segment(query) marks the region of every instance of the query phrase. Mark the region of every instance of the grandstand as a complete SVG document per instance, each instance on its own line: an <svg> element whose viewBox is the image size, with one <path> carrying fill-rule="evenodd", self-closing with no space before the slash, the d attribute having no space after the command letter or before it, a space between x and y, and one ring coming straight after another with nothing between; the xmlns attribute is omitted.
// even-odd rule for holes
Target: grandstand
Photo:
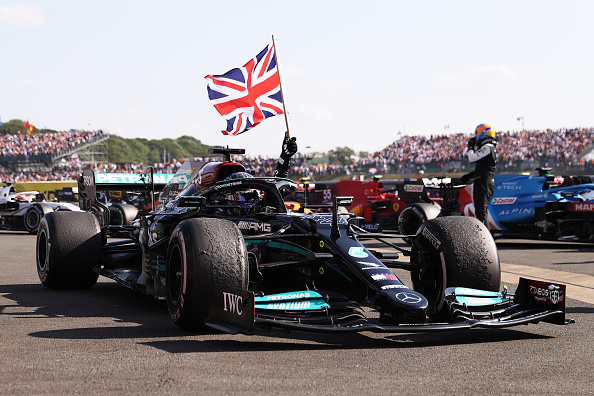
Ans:
<svg viewBox="0 0 594 396"><path fill-rule="evenodd" d="M100 172L143 172L146 166L151 166L159 172L175 172L181 164L177 161L144 165L140 162L112 163L108 157L108 141L111 136L100 131L72 131L66 132L23 135L7 134L0 137L0 181L23 182L49 180L53 181L76 180L84 166L90 165ZM395 177L413 177L410 175L465 173L474 168L468 162L465 155L469 134L451 133L431 136L401 136L381 150L358 159L347 165L332 164L325 161L314 161L311 154L299 152L292 159L289 176L295 178L307 176L319 179L352 178L375 174L391 175ZM498 132L497 173L516 173L534 170L539 167L550 167L558 174L594 174L594 128L563 128L556 130L530 130ZM270 158L241 156L234 159L259 176L271 175L276 165L277 158ZM204 156L204 161L215 160Z"/></svg>
<svg viewBox="0 0 594 396"><path fill-rule="evenodd" d="M0 136L0 172L5 173L29 171L27 172L51 172L58 165L66 162L81 166L108 161L108 153L107 142L110 136L100 130L91 132L85 131L76 131L53 133L40 133L28 135L10 135Z"/></svg>

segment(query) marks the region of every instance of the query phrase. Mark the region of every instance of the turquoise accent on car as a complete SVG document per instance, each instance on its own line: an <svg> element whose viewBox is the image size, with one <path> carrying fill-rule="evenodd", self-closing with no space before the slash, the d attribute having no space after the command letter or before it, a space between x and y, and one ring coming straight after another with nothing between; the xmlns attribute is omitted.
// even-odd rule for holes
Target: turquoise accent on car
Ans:
<svg viewBox="0 0 594 396"><path fill-rule="evenodd" d="M455 298L456 302L470 306L484 306L503 303L510 301L509 297L500 292L488 291L476 289L458 287L453 289L453 293L449 295Z"/></svg>
<svg viewBox="0 0 594 396"><path fill-rule="evenodd" d="M262 297L255 297L255 309L272 310L297 311L305 311L325 309L331 306L324 300L322 295L314 291L296 291L294 292L266 295Z"/></svg>

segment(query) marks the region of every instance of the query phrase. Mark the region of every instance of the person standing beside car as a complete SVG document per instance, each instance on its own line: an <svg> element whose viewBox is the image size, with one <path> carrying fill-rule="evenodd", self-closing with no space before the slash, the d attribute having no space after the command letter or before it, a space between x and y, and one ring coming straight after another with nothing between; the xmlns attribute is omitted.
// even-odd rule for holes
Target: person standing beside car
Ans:
<svg viewBox="0 0 594 396"><path fill-rule="evenodd" d="M494 191L494 176L496 161L496 147L495 132L489 124L479 124L475 130L475 136L469 140L467 154L469 162L475 164L475 168L473 178L473 200L475 208L475 215L478 220L482 222L488 227L487 216L489 202Z"/></svg>

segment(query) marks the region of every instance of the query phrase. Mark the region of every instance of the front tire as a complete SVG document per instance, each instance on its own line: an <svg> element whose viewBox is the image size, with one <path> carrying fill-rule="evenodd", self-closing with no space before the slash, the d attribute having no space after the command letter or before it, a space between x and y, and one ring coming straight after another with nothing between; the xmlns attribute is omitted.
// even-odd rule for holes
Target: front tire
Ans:
<svg viewBox="0 0 594 396"><path fill-rule="evenodd" d="M166 281L166 296L169 312L174 322L181 327L187 330L199 330L204 329L204 321L207 315L211 300L213 284L217 284L245 289L248 285L248 263L246 246L242 234L234 223L220 219L206 218L195 218L182 221L173 231L170 241L167 256Z"/></svg>
<svg viewBox="0 0 594 396"><path fill-rule="evenodd" d="M36 254L37 269L39 278L42 284L48 288L63 289L90 288L97 282L101 261L102 235L97 219L92 213L84 212L59 211L47 214L41 221L37 235Z"/></svg>
<svg viewBox="0 0 594 396"><path fill-rule="evenodd" d="M436 218L427 222L422 226L413 242L413 254L411 261L418 265L419 270L411 272L411 278L414 290L424 295L429 301L428 315L435 320L442 320L447 317L447 306L444 301L446 287L464 287L492 291L499 291L501 277L500 264L496 245L489 231L484 224L474 218L457 216Z"/></svg>

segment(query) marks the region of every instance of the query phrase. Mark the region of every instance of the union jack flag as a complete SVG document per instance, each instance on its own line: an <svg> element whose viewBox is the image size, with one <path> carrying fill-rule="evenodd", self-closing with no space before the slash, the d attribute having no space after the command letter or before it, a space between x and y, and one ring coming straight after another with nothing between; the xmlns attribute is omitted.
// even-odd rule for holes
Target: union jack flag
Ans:
<svg viewBox="0 0 594 396"><path fill-rule="evenodd" d="M285 113L280 88L280 82L273 42L266 47L266 48L240 68L235 68L222 75L208 75L204 78L208 81L207 90L211 102L217 110L227 121L227 129L221 132L226 135L236 135L244 132L254 127L266 118Z"/></svg>

